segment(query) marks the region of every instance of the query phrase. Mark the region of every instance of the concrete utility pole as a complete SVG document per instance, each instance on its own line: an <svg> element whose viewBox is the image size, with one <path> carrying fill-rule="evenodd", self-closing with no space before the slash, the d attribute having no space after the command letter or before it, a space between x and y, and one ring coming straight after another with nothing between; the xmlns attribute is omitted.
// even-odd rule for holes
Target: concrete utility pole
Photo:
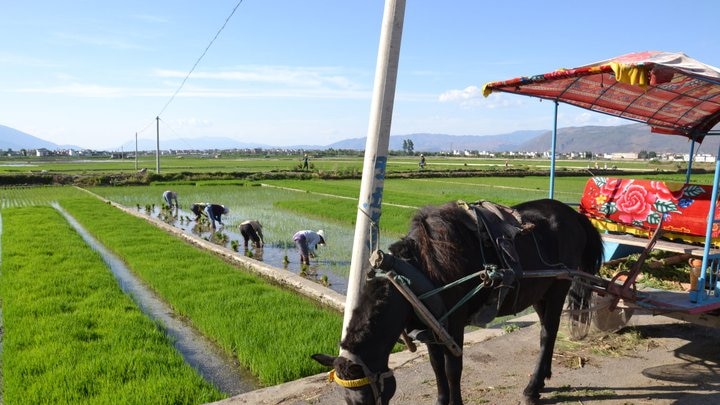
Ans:
<svg viewBox="0 0 720 405"><path fill-rule="evenodd" d="M159 135L159 116L157 116L156 119L156 173L159 174L160 172L160 156Z"/></svg>
<svg viewBox="0 0 720 405"><path fill-rule="evenodd" d="M386 0L377 61L373 96L367 137L352 254L342 333L343 339L353 310L357 306L360 293L364 285L364 269L369 267L369 257L372 249L378 246L378 226L381 213L381 204L387 160L391 123L393 108L405 7L405 0Z"/></svg>
<svg viewBox="0 0 720 405"><path fill-rule="evenodd" d="M137 172L138 168L138 148L137 135L137 131L135 134L135 169Z"/></svg>

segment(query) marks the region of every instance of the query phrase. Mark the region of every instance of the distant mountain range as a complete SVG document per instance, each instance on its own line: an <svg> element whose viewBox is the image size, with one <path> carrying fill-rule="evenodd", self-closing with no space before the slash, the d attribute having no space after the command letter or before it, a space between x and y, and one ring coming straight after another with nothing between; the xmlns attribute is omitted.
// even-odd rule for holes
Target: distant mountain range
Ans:
<svg viewBox="0 0 720 405"><path fill-rule="evenodd" d="M689 149L689 142L685 137L655 134L651 133L649 127L643 124L629 124L617 126L591 126L559 128L556 146L558 152L584 152L603 153L653 151L659 153L687 153ZM390 136L389 150L403 150L404 140L412 140L415 152L485 151L490 152L524 151L531 152L547 152L551 146L551 130L527 130L495 135L455 135L420 133ZM366 146L366 138L352 138L325 145L298 145L286 147L241 142L230 138L216 137L206 138L181 138L161 140L161 149L190 150L262 148L263 149L295 149L316 150L335 149L364 150ZM0 151L44 148L49 150L70 149L80 150L85 148L72 145L58 145L9 127L0 125ZM701 153L716 154L720 141L719 137L708 137L699 148ZM137 149L145 151L155 150L156 145L155 141L139 138ZM135 142L128 142L113 150L135 151Z"/></svg>
<svg viewBox="0 0 720 405"><path fill-rule="evenodd" d="M0 125L0 150L5 151L9 149L16 151L24 149L37 149L44 148L49 150L66 149L83 149L76 146L68 145L59 145L39 138L12 128L6 126Z"/></svg>

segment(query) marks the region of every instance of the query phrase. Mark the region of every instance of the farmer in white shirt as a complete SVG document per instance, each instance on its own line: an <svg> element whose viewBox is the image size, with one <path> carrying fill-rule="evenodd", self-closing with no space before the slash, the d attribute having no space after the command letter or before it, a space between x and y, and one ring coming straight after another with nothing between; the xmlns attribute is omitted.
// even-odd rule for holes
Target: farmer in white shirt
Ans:
<svg viewBox="0 0 720 405"><path fill-rule="evenodd" d="M310 257L315 257L315 250L318 245L326 245L324 230L318 230L317 232L310 230L302 230L297 232L293 235L293 239L299 251L300 255L301 264L309 265L309 261Z"/></svg>

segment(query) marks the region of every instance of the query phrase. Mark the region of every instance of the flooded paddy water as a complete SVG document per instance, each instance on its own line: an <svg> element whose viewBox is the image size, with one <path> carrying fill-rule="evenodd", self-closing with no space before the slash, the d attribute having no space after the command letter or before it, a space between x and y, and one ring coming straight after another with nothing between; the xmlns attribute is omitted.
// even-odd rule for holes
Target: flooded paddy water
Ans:
<svg viewBox="0 0 720 405"><path fill-rule="evenodd" d="M336 221L328 221L312 215L303 215L276 207L276 201L297 202L302 205L311 204L319 199L337 200L339 204L354 204L358 203L344 197L271 187L234 185L194 185L181 184L171 186L178 195L180 209L172 213L164 206L161 196L167 185L158 185L138 187L92 187L88 191L132 211L137 215L160 221L187 234L222 246L272 267L289 271L325 286L340 294L346 295L355 230L354 226L341 224ZM292 239L294 232L304 229L324 230L327 244L317 248L315 257L305 269L300 265L299 255ZM193 202L211 202L225 205L231 212L221 217L225 225L213 230L205 219L197 222L190 208ZM262 224L265 243L263 250L251 247L245 251L238 224L250 219L258 220ZM379 248L383 249L397 238L381 234Z"/></svg>
<svg viewBox="0 0 720 405"><path fill-rule="evenodd" d="M265 263L273 267L287 270L323 285L341 294L346 295L348 280L347 274L350 264L350 258L340 259L324 257L323 246L317 248L317 257L311 260L309 266L300 266L299 255L290 235L287 242L266 242L263 248L255 248L250 240L248 249L244 249L244 240L237 226L217 224L214 230L205 217L201 217L200 221L195 221L195 216L191 211L178 210L171 213L167 207L157 206L135 208L147 215L160 220L186 233L236 251L248 257Z"/></svg>

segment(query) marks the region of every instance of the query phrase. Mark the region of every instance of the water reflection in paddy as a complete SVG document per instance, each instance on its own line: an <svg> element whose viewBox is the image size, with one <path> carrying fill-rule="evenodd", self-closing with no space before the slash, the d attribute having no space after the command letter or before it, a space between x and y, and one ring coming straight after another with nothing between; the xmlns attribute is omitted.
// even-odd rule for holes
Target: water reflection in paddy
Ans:
<svg viewBox="0 0 720 405"><path fill-rule="evenodd" d="M336 258L324 251L325 247L321 246L316 249L317 257L311 260L310 265L303 268L299 261L299 255L292 241L292 235L287 236L287 241L276 241L268 242L269 238L265 235L266 243L263 248L255 248L250 241L248 249L244 248L243 238L238 227L230 225L218 225L214 231L204 218L196 222L193 212L181 210L171 215L169 210L156 206L135 208L144 211L148 215L158 219L189 234L193 235L239 252L250 258L263 262L271 266L287 270L322 284L343 295L347 292L348 275L350 264L350 257L344 258ZM340 235L335 235L334 243L341 243Z"/></svg>
<svg viewBox="0 0 720 405"><path fill-rule="evenodd" d="M261 253L251 247L252 256L267 265L301 274L299 256L291 238L296 231L306 229L325 231L327 245L317 248L317 258L313 259L307 270L307 277L318 281L327 276L328 287L341 294L346 294L355 229L352 221L326 220L323 213L314 214L303 214L315 201L323 200L325 205L330 201L337 200L337 205L355 205L358 201L326 195L321 196L305 191L262 186L235 184L172 184L172 189L178 193L180 209L174 216L166 219L166 223L190 235L210 240L213 234L209 227L195 229L195 215L189 210L192 202L217 202L230 208L230 214L222 217L225 226L218 229L225 239L219 243L230 249L233 240L240 244L238 251L243 254L242 239L238 225L248 219L259 220L263 226L266 246ZM138 213L156 219L161 218L162 194L169 186L159 184L139 187L92 187L90 191ZM381 232L379 248L385 249L400 236ZM290 203L297 202L298 206L306 207L296 212L280 207L277 202Z"/></svg>

